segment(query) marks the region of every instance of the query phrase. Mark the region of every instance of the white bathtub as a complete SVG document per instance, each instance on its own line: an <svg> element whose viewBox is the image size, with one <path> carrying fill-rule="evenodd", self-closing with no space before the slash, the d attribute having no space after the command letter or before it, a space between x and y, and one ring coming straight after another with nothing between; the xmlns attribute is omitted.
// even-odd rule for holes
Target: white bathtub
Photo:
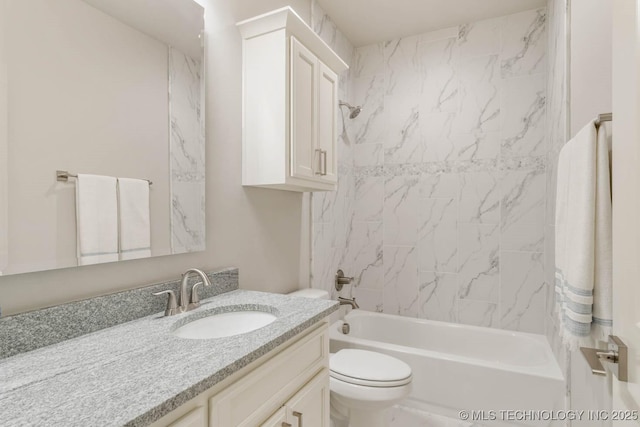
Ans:
<svg viewBox="0 0 640 427"><path fill-rule="evenodd" d="M342 334L342 321L335 322L330 329L331 352L346 348L356 348L382 352L398 358L409 364L413 371L413 390L406 404L457 419L461 410L486 411L484 423L494 414L498 422L503 415L524 418L522 414L508 415L501 411L508 410L527 411L560 409L564 388L564 378L546 339L539 335L410 318L392 315L353 310L344 319L350 326L350 334ZM549 422L519 422L511 420L509 424L545 425Z"/></svg>

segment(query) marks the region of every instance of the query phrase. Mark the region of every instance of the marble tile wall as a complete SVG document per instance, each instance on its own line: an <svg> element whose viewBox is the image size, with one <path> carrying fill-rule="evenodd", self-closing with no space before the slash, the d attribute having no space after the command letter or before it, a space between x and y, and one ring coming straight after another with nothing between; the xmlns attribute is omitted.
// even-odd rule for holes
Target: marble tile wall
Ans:
<svg viewBox="0 0 640 427"><path fill-rule="evenodd" d="M169 51L170 143L171 206L171 237L172 253L180 253L205 250L205 158L204 125L202 106L202 61L192 58L170 46Z"/></svg>
<svg viewBox="0 0 640 427"><path fill-rule="evenodd" d="M549 42L548 51L549 56L548 77L548 115L547 137L548 141L547 152L547 198L545 218L545 255L547 267L545 273L547 287L547 335L551 343L555 344L553 348L559 361L563 362L566 358L558 336L558 325L557 318L554 312L555 306L554 281L555 265L554 255L555 235L555 193L557 172L557 164L560 150L569 137L568 74L568 48L569 44L568 35L568 0L550 0L548 4L549 14Z"/></svg>
<svg viewBox="0 0 640 427"><path fill-rule="evenodd" d="M351 63L349 100L364 107L359 117L347 122L340 144L348 146L350 156L341 157L343 165L337 194L314 195L314 286L330 289L337 266L357 279L351 292L365 309L409 316L540 333L545 331L545 226L547 139L547 9L539 9L358 48Z"/></svg>
<svg viewBox="0 0 640 427"><path fill-rule="evenodd" d="M560 150L569 137L569 101L568 94L569 80L568 76L569 40L569 0L550 0L548 3L549 21L548 55L549 59L547 92L548 96L547 157L547 171L546 175L547 189L547 196L545 218L545 281L547 288L546 315L546 335L566 379L565 407L571 408L571 390L572 386L571 371L571 364L572 356L563 345L559 335L559 325L555 310L554 276L555 272L555 193L557 173L557 165Z"/></svg>
<svg viewBox="0 0 640 427"><path fill-rule="evenodd" d="M312 287L326 289L335 298L337 293L333 287L333 279L339 265L345 265L348 240L353 231L351 227L354 208L354 198L355 186L353 177L354 155L354 140L351 130L347 127L349 119L343 110L338 110L338 189L334 192L311 192L312 220L312 250L311 281ZM342 33L331 19L318 4L316 0L311 1L311 27L347 64L351 64L355 50L352 44ZM339 75L338 99L351 102L351 69Z"/></svg>

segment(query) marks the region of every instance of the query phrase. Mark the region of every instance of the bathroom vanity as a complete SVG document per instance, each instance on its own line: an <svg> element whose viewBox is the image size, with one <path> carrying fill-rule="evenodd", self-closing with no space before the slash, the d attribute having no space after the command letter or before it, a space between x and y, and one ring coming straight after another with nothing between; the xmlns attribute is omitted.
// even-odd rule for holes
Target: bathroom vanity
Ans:
<svg viewBox="0 0 640 427"><path fill-rule="evenodd" d="M0 410L3 426L25 425L104 426L168 426L177 427L285 425L327 426L329 414L329 342L326 318L337 309L337 302L250 291L238 290L236 281L234 289L208 298L204 290L201 308L173 316L166 316L160 312L32 350L18 353L5 346L0 350L0 393ZM71 329L96 320L100 313L90 300L0 319L0 341L19 341L19 336L45 335L52 315L59 319L65 316ZM271 324L247 333L212 339L185 339L176 335L176 330L192 321L223 313L248 311L264 312L277 316ZM150 291L174 286L166 283L141 290L125 291L98 303L115 315L129 303L136 306L148 304L141 299L151 295ZM211 275L213 283L217 286L215 275Z"/></svg>
<svg viewBox="0 0 640 427"><path fill-rule="evenodd" d="M220 426L275 426L279 427L287 425L328 426L329 407L328 334L326 322L320 322L269 353L160 419L152 426L191 427Z"/></svg>

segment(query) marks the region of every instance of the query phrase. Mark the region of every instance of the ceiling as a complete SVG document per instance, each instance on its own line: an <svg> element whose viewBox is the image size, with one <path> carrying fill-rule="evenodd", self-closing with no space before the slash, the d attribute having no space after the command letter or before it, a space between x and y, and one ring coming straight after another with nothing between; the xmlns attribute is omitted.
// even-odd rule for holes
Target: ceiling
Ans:
<svg viewBox="0 0 640 427"><path fill-rule="evenodd" d="M418 34L493 17L501 16L545 6L547 0L317 0L320 5L352 43L357 47L401 37Z"/></svg>

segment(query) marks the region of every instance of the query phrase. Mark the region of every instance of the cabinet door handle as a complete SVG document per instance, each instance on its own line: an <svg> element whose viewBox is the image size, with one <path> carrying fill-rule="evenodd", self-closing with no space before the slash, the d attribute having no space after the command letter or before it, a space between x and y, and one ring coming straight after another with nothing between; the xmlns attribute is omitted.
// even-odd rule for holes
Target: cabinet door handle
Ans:
<svg viewBox="0 0 640 427"><path fill-rule="evenodd" d="M322 163L323 151L322 149L316 149L315 152L319 154L318 157L318 170L314 173L317 175L323 175L323 167Z"/></svg>
<svg viewBox="0 0 640 427"><path fill-rule="evenodd" d="M298 427L303 427L303 415L301 412L293 411L293 413L292 413L294 417L298 418Z"/></svg>
<svg viewBox="0 0 640 427"><path fill-rule="evenodd" d="M292 427L292 425L286 422L282 422L282 427Z"/></svg>
<svg viewBox="0 0 640 427"><path fill-rule="evenodd" d="M321 150L321 154L323 158L323 163L322 174L323 176L327 175L327 151L325 150Z"/></svg>

